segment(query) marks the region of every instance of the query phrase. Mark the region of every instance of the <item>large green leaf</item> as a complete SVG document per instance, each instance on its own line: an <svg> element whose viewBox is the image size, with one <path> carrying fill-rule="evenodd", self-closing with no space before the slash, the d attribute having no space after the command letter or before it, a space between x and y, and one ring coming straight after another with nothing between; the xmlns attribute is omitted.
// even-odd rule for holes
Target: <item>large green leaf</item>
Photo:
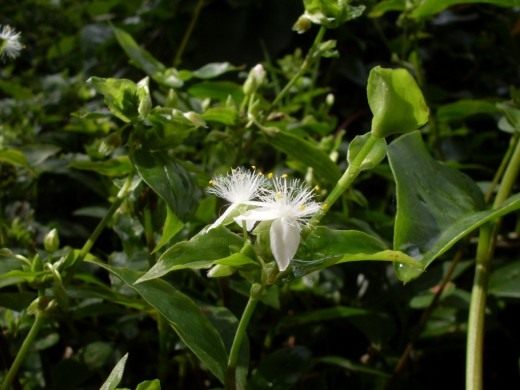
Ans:
<svg viewBox="0 0 520 390"><path fill-rule="evenodd" d="M499 297L520 298L520 261L514 261L492 271L489 282L489 293Z"/></svg>
<svg viewBox="0 0 520 390"><path fill-rule="evenodd" d="M439 121L447 122L461 120L473 115L482 114L495 114L499 111L494 101L479 99L481 100L473 99L463 99L458 101L440 106L437 110L437 114L436 116Z"/></svg>
<svg viewBox="0 0 520 390"><path fill-rule="evenodd" d="M106 380L99 389L102 390L115 390L119 384L122 379L126 363L128 357L128 353L121 358L111 372Z"/></svg>
<svg viewBox="0 0 520 390"><path fill-rule="evenodd" d="M293 273L297 278L313 271L329 267L336 264L353 261L361 261L368 260L400 262L407 263L411 267L420 266L416 260L402 252L389 250L386 247L380 240L363 232L354 230L334 230L324 227L317 227L302 243L292 263Z"/></svg>
<svg viewBox="0 0 520 390"><path fill-rule="evenodd" d="M116 276L135 291L149 304L165 317L184 343L204 364L219 380L223 381L227 359L227 354L221 336L202 311L191 299L166 282L159 279L136 284L137 280L142 274L138 272L126 269L113 267L107 264L99 262L93 262Z"/></svg>
<svg viewBox="0 0 520 390"><path fill-rule="evenodd" d="M427 18L432 16L450 7L455 5L466 4L489 4L502 7L520 7L520 0L424 0L419 2L417 7L412 11L411 16L414 18Z"/></svg>
<svg viewBox="0 0 520 390"><path fill-rule="evenodd" d="M292 158L305 164L305 165L314 169L314 173L317 179L326 183L335 184L341 175L340 170L329 157L326 153L310 142L286 131L270 127L263 129L268 138L268 142L277 149L285 153Z"/></svg>
<svg viewBox="0 0 520 390"><path fill-rule="evenodd" d="M166 250L151 269L137 281L140 283L147 280L158 278L172 271L189 268L195 269L202 268L207 268L214 264L216 260L228 258L232 254L241 248L243 241L241 237L231 232L224 227L219 227L204 234L200 234L188 241L184 241L176 244Z"/></svg>
<svg viewBox="0 0 520 390"><path fill-rule="evenodd" d="M81 170L87 170L96 172L102 175L110 176L110 177L127 175L131 172L133 168L128 156L119 156L112 159L101 161L79 160L73 160L69 165L73 168Z"/></svg>
<svg viewBox="0 0 520 390"><path fill-rule="evenodd" d="M136 141L131 149L130 156L140 176L157 194L163 198L171 209L179 218L183 219L189 216L195 209L201 194L200 190L191 176L182 165L173 158L169 156L165 150L152 150L145 144L140 144Z"/></svg>
<svg viewBox="0 0 520 390"><path fill-rule="evenodd" d="M405 0L383 0L374 5L371 9L369 13L369 17L374 17L374 18L383 16L386 13L390 11L404 11L406 7L406 4Z"/></svg>
<svg viewBox="0 0 520 390"><path fill-rule="evenodd" d="M403 251L416 258L424 269L436 258L444 253L462 238L483 224L520 208L520 194L515 195L505 202L503 206L494 210L481 211L484 206L483 196L476 184L468 177L460 172L436 162L429 154L419 133L414 132L402 136L388 146L388 157L397 187L397 211L394 234L394 248ZM411 268L403 263L396 266L397 276L404 281L409 281L420 274L420 268Z"/></svg>
<svg viewBox="0 0 520 390"><path fill-rule="evenodd" d="M429 110L421 91L414 78L407 70L402 68L394 69L389 69L378 66L371 69L368 80L367 89L368 102L373 115L371 132L376 136L380 138L396 133L406 133L417 129L428 122Z"/></svg>

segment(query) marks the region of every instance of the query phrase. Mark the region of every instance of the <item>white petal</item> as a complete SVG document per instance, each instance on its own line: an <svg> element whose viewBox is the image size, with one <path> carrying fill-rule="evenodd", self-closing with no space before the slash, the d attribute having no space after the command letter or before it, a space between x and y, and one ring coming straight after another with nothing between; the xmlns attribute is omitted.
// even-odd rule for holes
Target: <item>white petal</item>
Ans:
<svg viewBox="0 0 520 390"><path fill-rule="evenodd" d="M244 221L246 224L246 228L249 232L253 228L256 222L273 220L279 217L278 213L270 209L260 208L250 210L244 214L238 216L234 218L235 222L241 226Z"/></svg>
<svg viewBox="0 0 520 390"><path fill-rule="evenodd" d="M271 250L280 271L285 271L296 253L300 242L300 233L301 229L298 223L292 219L280 218L273 221L270 230L270 240Z"/></svg>
<svg viewBox="0 0 520 390"><path fill-rule="evenodd" d="M231 215L231 214L235 212L235 211L239 205L240 204L231 204L221 216L210 226L206 229L206 233L207 232L225 223L227 218L228 219Z"/></svg>

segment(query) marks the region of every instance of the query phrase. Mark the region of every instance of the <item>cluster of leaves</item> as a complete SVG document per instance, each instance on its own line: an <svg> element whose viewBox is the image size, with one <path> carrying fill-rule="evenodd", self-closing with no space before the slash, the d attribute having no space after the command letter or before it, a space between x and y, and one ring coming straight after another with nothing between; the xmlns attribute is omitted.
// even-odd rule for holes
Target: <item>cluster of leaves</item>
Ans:
<svg viewBox="0 0 520 390"><path fill-rule="evenodd" d="M3 329L0 352L6 372L37 316L44 320L14 384L30 388L77 388L131 386L138 389L214 387L229 383L228 361L239 319L252 286L262 285L258 307L241 347L233 385L255 389L303 386L322 388L340 383L357 388L379 388L389 384L410 388L435 386L436 381L424 382L442 370L460 382L474 245L470 234L484 224L505 216L490 284L494 337L505 344L520 343L516 333L520 267L517 256L520 196L515 194L496 208L488 204L505 167L499 167L503 153L510 154L520 135L520 98L513 88L519 60L516 1L351 1L342 0L190 2L102 1L68 1L59 6L35 1L30 12L13 3L4 6L14 16L8 22L24 33L26 50L16 62L1 64L0 189L0 323ZM299 176L316 188L316 198L326 200L344 180L355 181L307 235L287 272L279 274L258 230L252 238L233 225L199 233L220 215L222 203L204 191L212 176L238 166L254 166L265 171ZM518 379L517 356L513 350L498 360L492 370L507 383ZM418 350L409 370L392 371L409 341ZM249 18L278 14L282 16L253 31L244 26ZM448 71L463 77L450 84L442 75ZM267 74L259 77L252 65L262 61ZM418 311L430 307L428 316L418 323ZM31 31L34 24L50 19L39 32ZM223 271L208 276L204 270L217 266ZM481 48L508 47L488 54ZM292 19L301 38L290 31ZM489 31L479 27L486 17Z"/></svg>

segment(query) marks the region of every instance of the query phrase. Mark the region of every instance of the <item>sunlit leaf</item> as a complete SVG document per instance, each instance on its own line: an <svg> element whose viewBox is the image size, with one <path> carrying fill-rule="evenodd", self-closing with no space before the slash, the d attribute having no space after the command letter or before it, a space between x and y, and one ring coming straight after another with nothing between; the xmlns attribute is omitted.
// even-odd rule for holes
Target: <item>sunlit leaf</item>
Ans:
<svg viewBox="0 0 520 390"><path fill-rule="evenodd" d="M123 376L126 363L128 357L128 353L121 358L111 372L106 380L99 389L102 390L115 390L121 381Z"/></svg>
<svg viewBox="0 0 520 390"><path fill-rule="evenodd" d="M138 116L139 98L137 94L137 85L133 81L125 79L107 78L92 77L87 80L87 82L93 85L96 90L104 96L104 100L111 112L120 119L125 122L130 122Z"/></svg>

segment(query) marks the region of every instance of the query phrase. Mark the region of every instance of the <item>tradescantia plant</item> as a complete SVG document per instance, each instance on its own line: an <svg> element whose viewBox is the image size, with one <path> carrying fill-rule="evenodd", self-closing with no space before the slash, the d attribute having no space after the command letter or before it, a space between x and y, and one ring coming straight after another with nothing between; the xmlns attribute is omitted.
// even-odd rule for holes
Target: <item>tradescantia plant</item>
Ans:
<svg viewBox="0 0 520 390"><path fill-rule="evenodd" d="M403 38L403 49L392 65L372 66L364 79L369 115L364 134L346 136L330 111L335 99L330 90L318 88L317 79L322 61L343 54L334 40L324 41L325 35L364 14L366 5L345 0L303 0L303 12L293 27L299 33L316 33L306 55L297 52L274 63L271 58L250 68L216 61L192 70L182 68L185 44L181 44L171 67L138 44L129 32L114 26L109 31L135 68L122 78L90 77L87 82L88 103L72 116L69 132L80 130L91 137L85 153L69 153L65 165L43 163L57 151L45 148L45 156L0 149L0 163L24 167L35 177L56 167L78 177L109 200L109 208L82 208L77 214L100 219L81 247L65 244L57 228L46 231L37 252L24 251L14 247L0 252L6 271L0 278L0 288L19 288L20 295L11 307L21 308L26 301L25 336L2 380L2 390L12 387L27 361L41 334L63 319L116 312L124 323L128 317L154 324L157 354L156 379L139 383L136 389L157 389L168 384L169 368L175 363L183 373L189 366L208 379L200 386L233 389L290 388L310 364L306 349L286 340L288 347L258 358L261 343L267 352L283 329L340 318L352 320L371 341L373 350L365 360L380 359L373 367L330 355L316 359L311 364L328 364L369 375L379 386L392 384L388 368L396 359L384 360L381 345L389 326L386 314L342 304L333 282L323 297L340 304L299 314L289 314L273 324L274 313L299 291L312 292L313 280L342 271L344 262L363 270L371 261L388 262L395 271L387 280L399 280L398 294L406 295L416 279L428 277L436 259L465 244L472 233L478 230L477 265L468 318L467 389L482 388L482 346L487 278L501 218L520 210L520 194L514 194L520 163L518 93L513 89L510 101L497 103L466 101L430 110L424 93L424 75L415 46L421 34ZM511 134L511 144L486 196L475 180L431 154L436 142L453 120L460 120L471 110L501 115L500 127ZM402 11L399 22L406 26L405 33L420 27L424 19L457 2L417 2L381 1L369 11L374 18L392 11ZM366 178L386 180L390 187L383 208L387 218L359 220L351 210L359 206L375 210L363 185ZM133 359L127 349L100 388L115 389L125 380L125 365ZM108 227L118 236L122 247L110 254L97 249ZM12 45L19 35L4 27L4 41ZM122 333L130 339L140 331L133 321ZM102 356L107 347L91 343L92 356ZM406 351L395 370L397 376L408 356ZM358 276L360 297L368 283ZM204 4L197 1L193 24ZM182 42L193 32L191 23ZM411 302L424 305L419 295ZM267 317L264 326L253 327ZM448 275L460 271L455 265ZM89 348L80 352L89 357Z"/></svg>

